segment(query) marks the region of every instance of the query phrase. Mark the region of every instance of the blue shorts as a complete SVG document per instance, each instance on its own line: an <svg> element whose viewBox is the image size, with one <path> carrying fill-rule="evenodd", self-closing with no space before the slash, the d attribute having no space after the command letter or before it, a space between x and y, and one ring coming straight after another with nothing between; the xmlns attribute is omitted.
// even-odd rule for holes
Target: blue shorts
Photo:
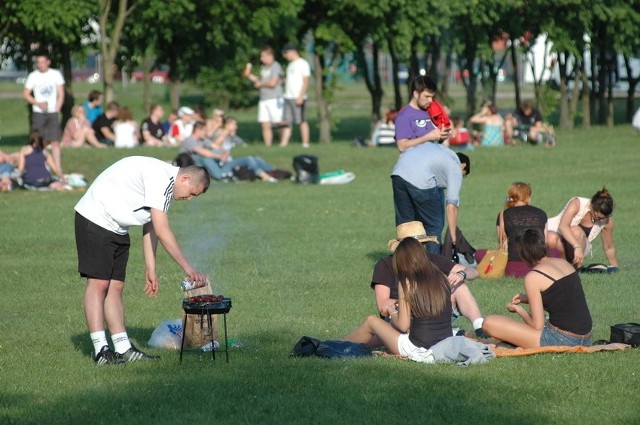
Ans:
<svg viewBox="0 0 640 425"><path fill-rule="evenodd" d="M560 329L554 326L547 321L546 321L540 337L540 347L549 346L592 346L592 333L590 332L585 335L579 335L566 331Z"/></svg>

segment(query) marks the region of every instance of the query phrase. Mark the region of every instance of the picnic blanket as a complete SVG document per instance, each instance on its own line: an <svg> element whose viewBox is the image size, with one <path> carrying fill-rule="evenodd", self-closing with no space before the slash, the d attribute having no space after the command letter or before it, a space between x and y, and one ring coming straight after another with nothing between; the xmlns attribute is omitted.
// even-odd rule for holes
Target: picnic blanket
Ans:
<svg viewBox="0 0 640 425"><path fill-rule="evenodd" d="M534 348L526 348L516 347L514 348L500 347L490 344L489 346L496 356L497 357L522 356L547 353L592 353L602 351L624 350L631 347L630 345L619 343L608 343L610 344L594 345L589 347L581 346L550 346Z"/></svg>

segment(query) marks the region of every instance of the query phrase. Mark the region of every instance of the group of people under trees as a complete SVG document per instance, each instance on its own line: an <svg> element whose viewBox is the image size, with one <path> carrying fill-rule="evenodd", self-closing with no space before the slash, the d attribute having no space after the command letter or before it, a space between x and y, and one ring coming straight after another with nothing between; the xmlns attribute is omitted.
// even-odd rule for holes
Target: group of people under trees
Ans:
<svg viewBox="0 0 640 425"><path fill-rule="evenodd" d="M51 62L47 51L36 55L36 69L28 75L23 92L23 98L31 105L30 130L27 144L19 152L11 153L0 152L0 191L9 191L16 187L57 190L71 189L64 178L61 149L86 147L105 148L112 146L119 148L130 148L138 146L178 146L198 163L204 158L211 177L219 180L228 178L235 167L244 167L260 179L273 182L278 180L269 174L275 168L259 157L252 157L233 159L230 152L234 146L243 145L244 141L237 135L237 119L225 116L224 111L215 108L209 118L202 108L193 109L185 106L171 112L165 121L165 109L159 104L152 105L146 118L138 125L130 109L111 100L103 109L103 94L93 89L85 102L73 106L70 118L61 127L60 113L64 100L64 79L58 70L51 68ZM196 145L198 153L193 152ZM193 135L195 127L197 135Z"/></svg>
<svg viewBox="0 0 640 425"><path fill-rule="evenodd" d="M428 111L436 93L435 83L426 75L413 80L411 101L397 114L395 137L400 156L391 174L396 220L396 237L388 246L393 255L382 259L375 266L371 286L374 290L379 316L370 316L343 339L375 347L383 345L392 353L405 356L417 361L425 361L429 349L443 340L465 334L450 325L461 314L470 320L475 330L473 337L483 341L529 348L559 345L567 346L592 345L592 319L579 274L586 256L592 252L592 242L601 233L604 253L609 263L607 272L618 272L618 265L613 239L613 198L605 187L590 198L573 197L556 217L548 218L544 211L531 205L531 185L518 181L510 186L504 210L497 215L496 228L498 244L508 249L507 276L524 278L524 292L515 294L506 306L507 311L518 314L520 320L498 315L483 316L465 281L477 277L478 273L470 263L453 261L457 256L457 246L465 243L457 227L459 194L463 178L471 172L470 157L460 152L454 152L439 142L449 136L447 129L437 124ZM452 248L453 256L443 256L446 243ZM448 226L444 245L441 241L445 220ZM478 262L487 250L477 250Z"/></svg>

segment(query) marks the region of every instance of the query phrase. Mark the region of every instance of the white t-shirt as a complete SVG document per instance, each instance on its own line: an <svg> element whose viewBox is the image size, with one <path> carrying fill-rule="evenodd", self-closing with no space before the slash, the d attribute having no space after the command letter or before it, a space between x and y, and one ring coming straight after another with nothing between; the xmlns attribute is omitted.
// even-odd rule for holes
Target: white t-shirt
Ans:
<svg viewBox="0 0 640 425"><path fill-rule="evenodd" d="M49 68L46 72L43 73L37 70L31 72L28 76L24 87L31 90L37 102L47 101L48 109L44 111L36 105L32 105L33 112L40 113L46 112L53 113L57 111L55 110L57 99L57 87L64 85L64 79L61 73L54 69Z"/></svg>
<svg viewBox="0 0 640 425"><path fill-rule="evenodd" d="M283 97L286 99L296 99L300 93L303 87L303 77L310 77L310 65L305 59L301 57L289 63L286 69L285 90ZM305 94L305 100L306 98L306 92Z"/></svg>
<svg viewBox="0 0 640 425"><path fill-rule="evenodd" d="M138 145L138 140L136 136L137 132L137 127L135 122L131 121L119 122L121 121L116 121L113 126L115 137L114 147L119 148L132 148Z"/></svg>
<svg viewBox="0 0 640 425"><path fill-rule="evenodd" d="M130 226L135 225L144 225L151 220L150 208L153 208L167 213L173 197L174 187L179 168L158 159L140 156L132 156L121 159L102 172L91 185L75 207L75 211L93 223L105 229L121 235L127 234Z"/></svg>

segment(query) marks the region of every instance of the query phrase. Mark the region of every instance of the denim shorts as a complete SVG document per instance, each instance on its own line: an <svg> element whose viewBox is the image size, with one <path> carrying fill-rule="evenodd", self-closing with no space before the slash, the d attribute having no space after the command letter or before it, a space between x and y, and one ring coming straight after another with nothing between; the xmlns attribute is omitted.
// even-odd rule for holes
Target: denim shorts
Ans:
<svg viewBox="0 0 640 425"><path fill-rule="evenodd" d="M592 346L592 333L590 332L585 335L579 335L566 331L560 329L554 326L547 321L546 321L540 337L540 347L549 346Z"/></svg>

